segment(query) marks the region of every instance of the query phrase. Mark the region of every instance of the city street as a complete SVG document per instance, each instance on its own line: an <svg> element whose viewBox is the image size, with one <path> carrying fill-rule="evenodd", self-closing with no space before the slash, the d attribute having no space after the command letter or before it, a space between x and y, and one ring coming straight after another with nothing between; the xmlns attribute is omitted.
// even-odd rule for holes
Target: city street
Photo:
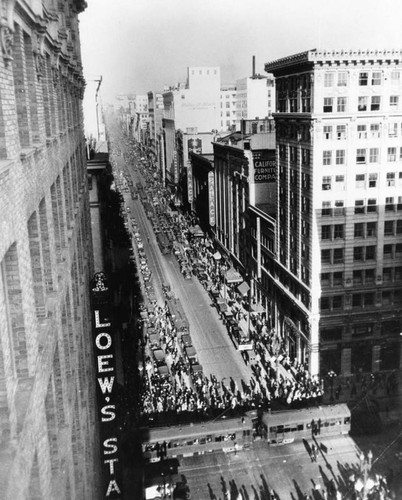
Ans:
<svg viewBox="0 0 402 500"><path fill-rule="evenodd" d="M205 375L214 375L220 380L234 380L240 388L241 380L248 384L252 373L250 367L246 366L240 353L236 350L216 309L211 303L211 298L195 276L190 280L184 279L175 256L171 254L163 255L158 247L152 227L140 200L132 200L130 193L124 193L125 204L130 208L130 214L135 217L142 239L149 267L152 272L152 281L159 306L164 304L162 283L169 284L177 299L179 299L186 314L190 327L190 334ZM130 169L134 184L140 180L140 174Z"/></svg>

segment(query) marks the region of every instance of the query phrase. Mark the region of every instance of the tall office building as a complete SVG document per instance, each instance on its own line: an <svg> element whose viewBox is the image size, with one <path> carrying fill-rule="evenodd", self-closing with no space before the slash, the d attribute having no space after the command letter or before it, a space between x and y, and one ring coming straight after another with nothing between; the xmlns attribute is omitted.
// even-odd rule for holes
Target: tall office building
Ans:
<svg viewBox="0 0 402 500"><path fill-rule="evenodd" d="M308 359L312 373L334 371L338 373L376 372L401 367L402 286L402 51L325 51L311 50L266 64L265 69L276 77L277 112L274 116L276 126L278 173L278 192L276 256L267 265L269 295L277 327L286 339L290 352L301 360Z"/></svg>
<svg viewBox="0 0 402 500"><path fill-rule="evenodd" d="M94 391L91 346L91 312L89 302L90 278L93 272L85 148L81 102L84 88L80 55L78 15L87 6L84 0L55 1L51 0L3 0L1 4L0 103L0 268L0 469L1 499L99 499L96 483L98 478Z"/></svg>

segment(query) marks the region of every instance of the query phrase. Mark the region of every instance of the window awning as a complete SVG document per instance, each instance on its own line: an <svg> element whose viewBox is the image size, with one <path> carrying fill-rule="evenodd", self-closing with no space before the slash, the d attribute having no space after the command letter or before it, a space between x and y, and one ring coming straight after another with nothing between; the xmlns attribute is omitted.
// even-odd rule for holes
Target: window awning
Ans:
<svg viewBox="0 0 402 500"><path fill-rule="evenodd" d="M232 267L230 269L225 272L225 279L227 283L241 283L243 280L242 276Z"/></svg>
<svg viewBox="0 0 402 500"><path fill-rule="evenodd" d="M250 289L249 285L245 282L244 282L239 285L238 285L237 289L242 296L246 295Z"/></svg>

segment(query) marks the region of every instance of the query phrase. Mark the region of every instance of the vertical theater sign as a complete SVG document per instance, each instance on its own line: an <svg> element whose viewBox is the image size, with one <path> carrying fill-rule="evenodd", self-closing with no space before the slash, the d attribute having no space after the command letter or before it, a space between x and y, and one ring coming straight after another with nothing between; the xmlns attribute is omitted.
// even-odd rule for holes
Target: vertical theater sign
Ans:
<svg viewBox="0 0 402 500"><path fill-rule="evenodd" d="M210 226L215 226L215 180L214 173L215 172L212 171L208 172L208 192L209 214L209 222Z"/></svg>
<svg viewBox="0 0 402 500"><path fill-rule="evenodd" d="M116 373L114 338L111 319L111 300L104 273L100 272L95 274L92 292L93 332L93 343L95 358L95 366L97 382L97 400L100 435L102 470L103 483L102 498L122 500L121 475L121 468L119 453L119 440L117 434L118 429L117 416L117 400Z"/></svg>

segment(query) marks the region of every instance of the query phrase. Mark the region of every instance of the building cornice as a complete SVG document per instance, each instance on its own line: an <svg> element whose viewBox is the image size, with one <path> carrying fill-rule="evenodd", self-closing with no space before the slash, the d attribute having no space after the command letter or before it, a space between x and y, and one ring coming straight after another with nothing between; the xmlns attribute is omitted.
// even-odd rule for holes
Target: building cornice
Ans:
<svg viewBox="0 0 402 500"><path fill-rule="evenodd" d="M402 49L376 50L321 50L314 49L303 52L283 58L275 60L269 63L266 63L264 68L266 72L274 72L277 70L298 65L301 63L311 63L312 65L335 64L346 63L351 64L380 62L378 63L389 63L393 62L398 63L402 61Z"/></svg>

